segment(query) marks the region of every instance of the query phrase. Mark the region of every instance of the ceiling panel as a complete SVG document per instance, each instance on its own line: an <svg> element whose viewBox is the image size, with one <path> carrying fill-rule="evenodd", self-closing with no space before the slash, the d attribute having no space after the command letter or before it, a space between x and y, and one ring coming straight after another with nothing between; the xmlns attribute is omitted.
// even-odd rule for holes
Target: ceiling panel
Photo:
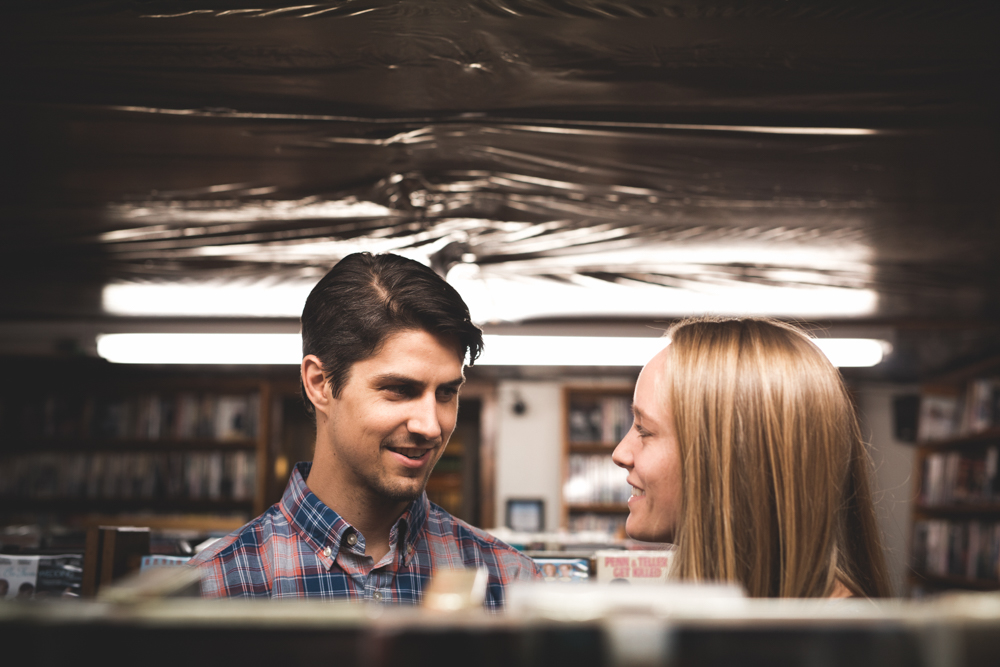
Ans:
<svg viewBox="0 0 1000 667"><path fill-rule="evenodd" d="M395 2L368 1L292 5L227 2L41 2L11 10L3 23L4 89L8 174L2 203L0 317L10 327L38 321L115 321L101 304L106 283L233 282L270 285L313 281L341 256L356 249L393 250L427 261L455 284L493 304L480 310L482 322L644 320L738 307L743 295L768 290L775 314L828 323L891 325L915 342L893 377L908 379L992 349L1000 319L1000 228L998 206L998 8L986 2L629 2L565 1ZM525 294L554 294L547 302L519 309Z"/></svg>

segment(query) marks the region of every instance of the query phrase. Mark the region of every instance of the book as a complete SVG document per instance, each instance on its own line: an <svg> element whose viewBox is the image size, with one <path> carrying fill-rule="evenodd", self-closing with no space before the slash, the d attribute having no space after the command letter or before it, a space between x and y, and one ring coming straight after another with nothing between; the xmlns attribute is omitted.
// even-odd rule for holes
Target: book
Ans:
<svg viewBox="0 0 1000 667"><path fill-rule="evenodd" d="M995 399L1000 380L993 378L978 378L968 383L966 387L966 395L960 430L961 434L973 434L986 431L995 425Z"/></svg>
<svg viewBox="0 0 1000 667"><path fill-rule="evenodd" d="M38 557L38 566L36 578L35 598L75 598L81 595L83 575L83 554L65 554L63 555L44 555Z"/></svg>
<svg viewBox="0 0 1000 667"><path fill-rule="evenodd" d="M234 440L245 439L249 437L249 421L250 415L249 396L224 395L218 397L215 406L215 414L214 435L217 440Z"/></svg>
<svg viewBox="0 0 1000 667"><path fill-rule="evenodd" d="M155 567L170 567L186 565L191 560L191 556L178 556L155 554L142 556L140 564L140 572Z"/></svg>
<svg viewBox="0 0 1000 667"><path fill-rule="evenodd" d="M543 572L544 580L548 582L564 582L585 583L590 580L590 558L568 558L541 556L532 558Z"/></svg>
<svg viewBox="0 0 1000 667"><path fill-rule="evenodd" d="M957 428L957 419L959 412L959 399L955 396L933 395L925 395L921 398L918 428L918 441L925 442L948 439L955 435Z"/></svg>
<svg viewBox="0 0 1000 667"><path fill-rule="evenodd" d="M30 599L34 597L39 561L39 556L3 555L0 559L0 599Z"/></svg>
<svg viewBox="0 0 1000 667"><path fill-rule="evenodd" d="M570 454L569 459L569 471L563 493L566 503L587 503L620 504L626 503L631 493L631 487L626 483L627 471L615 465L610 456L603 454Z"/></svg>
<svg viewBox="0 0 1000 667"><path fill-rule="evenodd" d="M629 398L622 396L603 396L587 399L581 399L570 403L568 411L569 442L588 443L602 443L610 446L620 441L631 427L632 417Z"/></svg>
<svg viewBox="0 0 1000 667"><path fill-rule="evenodd" d="M910 559L911 567L915 572L942 576L951 575L973 580L997 581L1000 577L1000 522L990 522L978 520L964 521L951 521L943 519L917 520L913 526Z"/></svg>

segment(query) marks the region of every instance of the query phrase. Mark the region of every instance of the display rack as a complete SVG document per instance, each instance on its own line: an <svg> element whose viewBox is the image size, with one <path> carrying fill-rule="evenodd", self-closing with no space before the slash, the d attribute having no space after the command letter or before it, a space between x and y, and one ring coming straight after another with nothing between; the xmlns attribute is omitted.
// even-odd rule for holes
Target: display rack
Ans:
<svg viewBox="0 0 1000 667"><path fill-rule="evenodd" d="M224 368L119 366L92 359L45 360L0 360L0 372L6 380L0 390L0 525L44 523L59 526L144 526L163 531L230 532L280 499L294 463L313 459L315 424L303 406L296 370L289 367ZM464 393L456 432L427 485L430 498L456 515L475 523L493 506L480 486L492 493L493 487L482 468L491 461L488 413L494 400L490 388L473 384Z"/></svg>
<svg viewBox="0 0 1000 667"><path fill-rule="evenodd" d="M632 385L568 385L563 388L562 404L563 450L562 526L571 531L595 530L624 537L624 525L628 512L627 501L631 490L625 481L627 473L613 464L611 456L614 449L632 425L631 402L633 390Z"/></svg>
<svg viewBox="0 0 1000 667"><path fill-rule="evenodd" d="M910 537L910 565L908 582L913 595L949 589L1000 590L1000 476L997 471L1000 454L1000 356L962 369L922 386L915 465L916 493Z"/></svg>
<svg viewBox="0 0 1000 667"><path fill-rule="evenodd" d="M79 361L49 371L52 375L23 373L23 364L9 372L0 394L0 501L2 522L44 520L64 524L137 524L175 528L230 530L260 512L274 500L268 492L268 476L272 469L273 402L277 387L294 386L286 380L277 381L266 373L241 373L132 367L125 369Z"/></svg>

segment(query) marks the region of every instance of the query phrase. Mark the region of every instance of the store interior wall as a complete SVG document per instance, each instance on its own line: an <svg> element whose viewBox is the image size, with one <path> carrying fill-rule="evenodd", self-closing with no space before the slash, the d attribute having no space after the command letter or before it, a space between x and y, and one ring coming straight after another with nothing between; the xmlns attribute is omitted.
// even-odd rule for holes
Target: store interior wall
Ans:
<svg viewBox="0 0 1000 667"><path fill-rule="evenodd" d="M897 596L905 594L907 567L910 517L913 503L919 490L914 488L914 445L899 440L895 437L893 399L897 396L916 393L917 387L905 385L890 385L878 383L860 386L856 392L864 437L869 444L875 472L873 485L878 521L883 534L886 558L893 590Z"/></svg>
<svg viewBox="0 0 1000 667"><path fill-rule="evenodd" d="M508 499L540 499L544 501L546 531L558 528L561 518L561 487L562 476L561 383L553 381L500 381L498 385L499 408L496 461L496 509L495 526L506 526L506 509ZM514 408L519 401L524 405L524 413L518 413Z"/></svg>

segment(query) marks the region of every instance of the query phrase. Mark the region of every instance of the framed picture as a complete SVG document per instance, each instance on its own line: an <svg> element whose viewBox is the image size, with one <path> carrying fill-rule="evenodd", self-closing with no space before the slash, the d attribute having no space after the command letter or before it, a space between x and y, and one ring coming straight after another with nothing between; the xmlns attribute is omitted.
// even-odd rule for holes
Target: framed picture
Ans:
<svg viewBox="0 0 1000 667"><path fill-rule="evenodd" d="M540 499L508 499L506 506L506 524L509 529L520 532L543 532L545 525L544 501Z"/></svg>

